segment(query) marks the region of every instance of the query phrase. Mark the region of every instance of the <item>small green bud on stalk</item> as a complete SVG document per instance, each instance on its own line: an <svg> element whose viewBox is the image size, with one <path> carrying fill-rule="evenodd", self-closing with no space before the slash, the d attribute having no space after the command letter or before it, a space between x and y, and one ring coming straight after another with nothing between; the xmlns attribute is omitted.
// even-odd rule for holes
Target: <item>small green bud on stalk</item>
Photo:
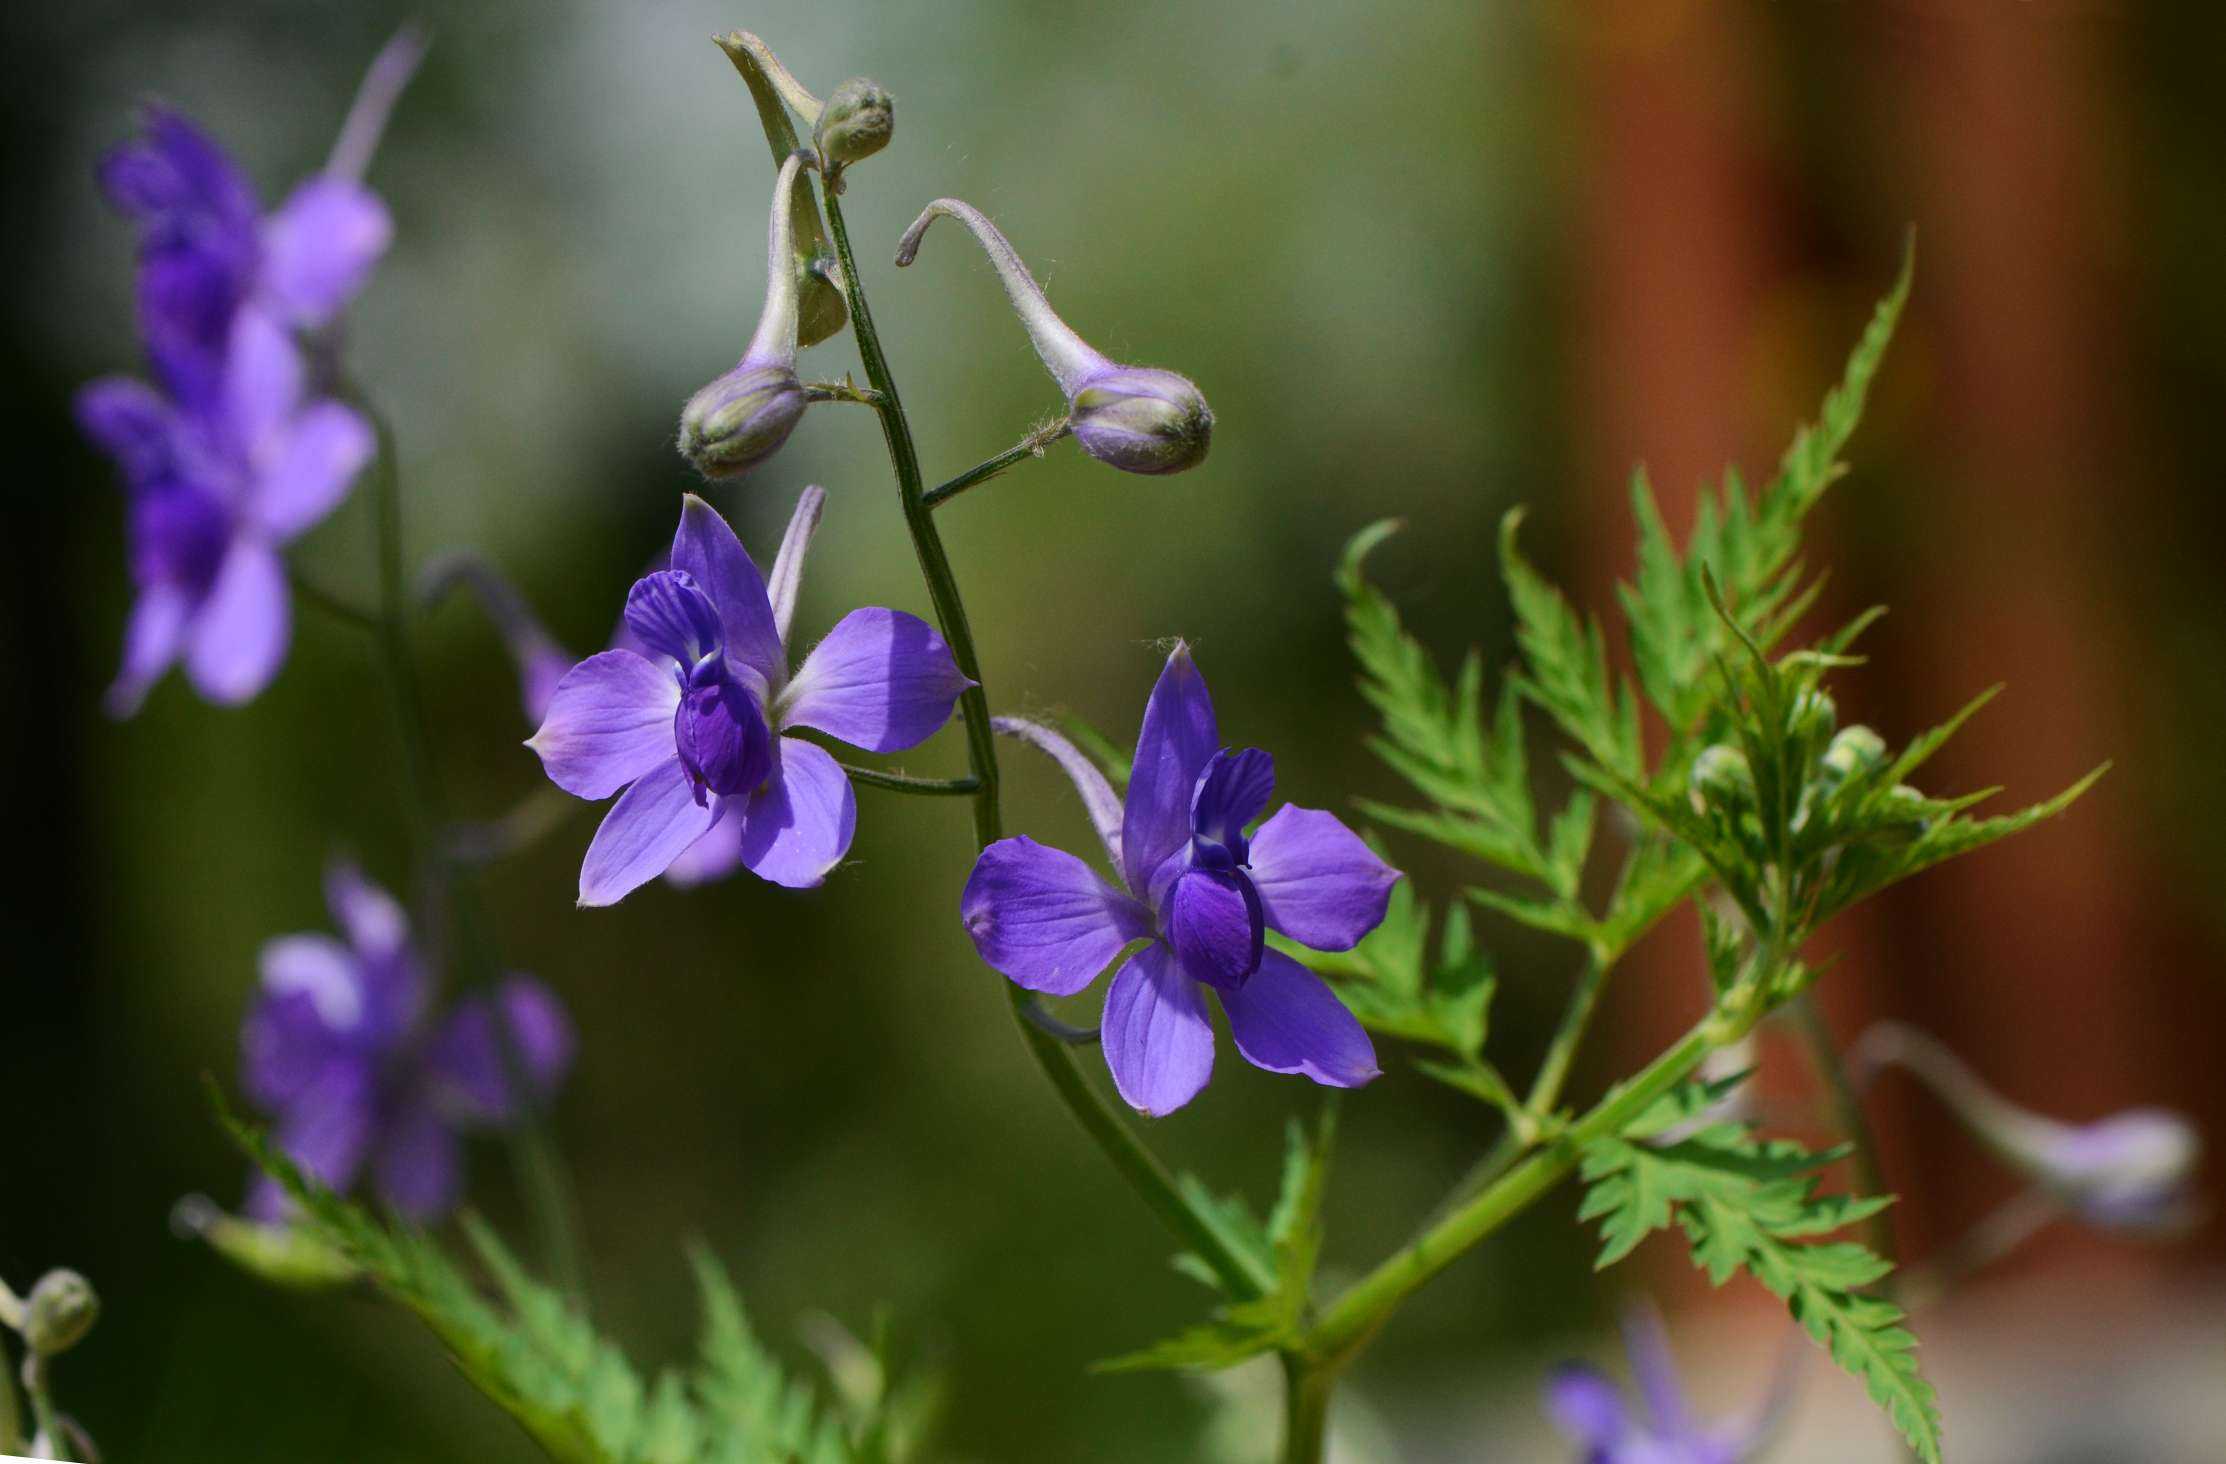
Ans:
<svg viewBox="0 0 2226 1464"><path fill-rule="evenodd" d="M1827 781L1841 782L1876 768L1884 762L1887 750L1884 739L1869 727L1857 724L1841 730L1832 740L1819 762Z"/></svg>
<svg viewBox="0 0 2226 1464"><path fill-rule="evenodd" d="M774 455L784 444L811 402L795 371L798 349L798 282L792 266L792 189L805 159L794 153L784 162L775 186L768 228L768 285L757 329L737 365L693 394L682 411L677 444L679 451L707 478L733 477Z"/></svg>
<svg viewBox="0 0 2226 1464"><path fill-rule="evenodd" d="M1755 798L1755 788L1751 769L1744 752L1724 744L1715 744L1703 750L1695 759L1689 777L1692 801L1696 812L1707 812L1711 807L1728 813L1750 806Z"/></svg>
<svg viewBox="0 0 2226 1464"><path fill-rule="evenodd" d="M99 1300L90 1283L79 1272L59 1268L42 1276L26 1298L22 1333L31 1352L41 1356L54 1356L75 1346L91 1329L99 1316Z"/></svg>
<svg viewBox="0 0 2226 1464"><path fill-rule="evenodd" d="M814 139L824 161L832 168L842 168L875 154L887 145L893 133L893 96L875 81L860 77L843 82L828 96L817 122Z"/></svg>
<svg viewBox="0 0 2226 1464"><path fill-rule="evenodd" d="M1836 725L1836 707L1832 698L1819 688L1805 688L1797 694L1791 712L1791 729L1795 737L1812 745L1822 742L1831 736Z"/></svg>

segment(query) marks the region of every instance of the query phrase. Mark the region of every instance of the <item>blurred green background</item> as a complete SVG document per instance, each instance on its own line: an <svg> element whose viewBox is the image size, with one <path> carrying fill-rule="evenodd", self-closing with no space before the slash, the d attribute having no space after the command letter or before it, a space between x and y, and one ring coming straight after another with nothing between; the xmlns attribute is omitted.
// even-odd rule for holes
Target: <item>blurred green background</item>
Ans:
<svg viewBox="0 0 2226 1464"><path fill-rule="evenodd" d="M998 707L1072 711L1129 740L1167 635L1193 640L1232 738L1273 748L1285 796L1329 807L1398 790L1368 755L1327 572L1351 532L1387 514L1411 521L1377 569L1433 645L1510 653L1490 533L1521 502L1537 558L1600 607L1631 553L1623 476L1640 457L1673 503L1734 459L1762 473L1834 374L1913 221L1921 239L1918 299L1814 548L1834 568L1826 612L1894 605L1841 707L1902 737L2004 677L2012 693L1941 767L1943 783L2040 797L2107 756L2120 770L2067 821L1901 893L1832 932L1834 1022L1893 1012L1940 1031L2016 1097L2075 1119L2146 1100L2226 1119L2215 1060L2226 937L2219 402L2226 397L2226 124L2219 11L2166 3L1133 4L459 4L236 4L10 6L0 24L9 569L0 653L17 870L6 887L8 1149L0 1276L75 1264L100 1286L107 1315L61 1370L63 1395L115 1460L523 1459L530 1449L399 1316L362 1299L271 1294L165 1229L179 1194L237 1199L244 1174L199 1099L201 1073L232 1081L237 1026L265 937L324 925L319 871L336 849L405 879L398 757L366 645L305 605L282 678L249 709L210 710L174 678L127 724L100 716L126 603L119 493L66 415L77 383L134 364L126 232L90 176L143 96L174 102L235 148L270 202L321 161L364 62L405 17L436 38L371 175L399 220L397 244L350 320L352 368L399 425L413 556L465 544L498 559L571 647L595 649L692 479L669 445L678 403L738 355L759 304L770 168L745 91L708 36L746 25L816 89L868 73L898 96L897 141L854 173L846 209L931 478L1001 449L1058 404L978 254L953 232L900 274L887 256L922 201L953 193L989 211L1099 349L1194 376L1220 417L1211 460L1167 482L1118 476L1067 446L943 513ZM852 869L802 897L743 879L689 894L654 885L611 912L571 906L588 808L489 881L505 956L564 995L584 1036L558 1132L579 1181L599 1313L645 1362L681 1356L696 1326L680 1241L706 1237L784 1348L813 1310L864 1328L880 1306L949 1384L948 1454L995 1461L1264 1458L1273 1378L1089 1377L1086 1366L1190 1321L1204 1296L1165 1265L1170 1246L1050 1100L954 917L970 845L963 806L862 791ZM2146 1251L2060 1234L1920 1322L1964 1460L2216 1459L2226 1331L2217 1229ZM1597 1280L1565 1190L1413 1302L1351 1379L1351 1458L1559 1458L1533 1401L1552 1357L1613 1352L1602 1333L1626 1287L1662 1294L1710 1407L1753 1400L1780 1332L1751 1286L1709 1296L1671 1250ZM831 492L797 624L809 637L861 602L926 611L871 416L822 406L772 465L714 498L765 553L807 481ZM1493 1131L1485 1112L1398 1065L1347 1112L1330 1228L1333 1278L1395 1245ZM441 759L462 810L491 816L541 785L499 643L461 602L422 628ZM1903 1246L1919 1256L1955 1237L2009 1190L1923 1098L1891 1085L1878 1097ZM1214 1087L1150 1136L1174 1160L1264 1199L1302 1084L1253 1072L1225 1049ZM1675 925L1622 982L1579 1089L1590 1092L1695 1009L1689 929ZM1563 954L1494 921L1501 1062L1526 1076L1569 976ZM1789 1458L1891 1458L1860 1391L1814 1368ZM1084 848L1072 795L1037 759L1008 757L1010 825ZM358 499L302 546L315 575L368 595L368 505ZM523 1235L503 1151L475 1153L475 1199ZM1396 844L1425 895L1451 895L1465 872ZM957 771L951 732L903 765ZM854 363L847 337L807 358L824 375Z"/></svg>

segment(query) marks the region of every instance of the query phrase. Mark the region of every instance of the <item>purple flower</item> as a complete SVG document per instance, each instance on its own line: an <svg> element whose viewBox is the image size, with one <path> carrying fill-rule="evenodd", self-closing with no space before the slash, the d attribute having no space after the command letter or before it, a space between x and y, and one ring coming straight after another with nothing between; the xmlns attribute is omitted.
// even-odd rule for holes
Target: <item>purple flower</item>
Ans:
<svg viewBox="0 0 2226 1464"><path fill-rule="evenodd" d="M579 903L609 905L694 853L691 874L703 879L741 864L772 883L799 889L819 884L850 847L855 814L852 790L840 764L824 749L791 733L809 729L873 752L915 747L944 725L959 694L969 685L939 635L916 616L877 607L852 611L789 675L787 643L805 555L824 503L822 490L807 488L788 527L768 585L725 521L703 499L687 494L667 569L642 577L628 595L624 623L640 647L609 650L579 663L559 683L541 728L529 742L555 784L578 796L597 800L625 790L599 827L581 869Z"/></svg>
<svg viewBox="0 0 2226 1464"><path fill-rule="evenodd" d="M1880 1022L1863 1035L1850 1064L1866 1077L1887 1064L1900 1064L1927 1084L1980 1141L2090 1227L2133 1234L2168 1234L2183 1229L2197 1214L2191 1185L2201 1156L2202 1138L2185 1115L2157 1108L2133 1108L2083 1124L2065 1123L2022 1108L1991 1089L1946 1046L1922 1031L1897 1022Z"/></svg>
<svg viewBox="0 0 2226 1464"><path fill-rule="evenodd" d="M276 1141L305 1171L335 1191L348 1192L368 1168L380 1197L402 1215L423 1222L452 1209L462 1188L461 1133L506 1127L524 1112L510 1075L514 1060L535 1104L553 1092L572 1061L572 1027L554 996L530 977L511 975L493 998L475 995L458 1003L442 1023L430 1021L428 979L400 907L350 865L336 864L327 874L327 902L346 940L319 934L293 934L267 942L261 957L261 988L241 1032L243 1084L252 1101L276 1120ZM284 1217L288 1202L274 1183L258 1178L249 1198L249 1214L266 1222ZM498 1006L514 1040L515 1055L505 1051L495 1023Z"/></svg>
<svg viewBox="0 0 2226 1464"><path fill-rule="evenodd" d="M896 264L909 266L928 227L936 217L955 217L973 233L990 259L1039 356L1067 398L1071 430L1086 453L1122 471L1151 475L1173 474L1196 466L1208 453L1214 417L1201 392L1188 378L1164 369L1118 365L1086 344L1051 308L1043 292L1003 234L979 211L957 199L945 198L931 202L900 240Z"/></svg>
<svg viewBox="0 0 2226 1464"><path fill-rule="evenodd" d="M1053 756L1074 781L1117 877L1110 885L1078 858L1023 837L1002 839L981 853L962 896L962 917L984 961L1028 990L1066 997L1082 991L1133 942L1148 941L1112 977L1101 1024L1101 1042L1117 1088L1129 1105L1154 1116L1180 1108L1202 1089L1211 1073L1214 1041L1203 989L1217 992L1240 1054L1257 1067L1341 1087L1359 1086L1379 1074L1372 1043L1357 1021L1317 975L1263 942L1269 929L1316 950L1348 950L1382 921L1397 874L1330 813L1287 805L1247 835L1273 793L1273 760L1262 750L1221 747L1212 701L1186 647L1178 643L1152 693L1140 731L1125 804L1071 743L1046 727L1012 718L998 719L998 730L1030 742Z"/></svg>
<svg viewBox="0 0 2226 1464"><path fill-rule="evenodd" d="M1643 1416L1633 1416L1616 1384L1596 1367L1570 1363L1555 1370L1546 1387L1545 1406L1558 1427L1580 1447L1579 1464L1736 1464L1755 1455L1787 1400L1794 1373L1790 1365L1781 1364L1768 1396L1756 1416L1733 1427L1706 1427L1694 1418L1685 1398L1659 1314L1650 1307L1635 1307L1626 1313L1623 1324L1626 1350L1643 1405Z"/></svg>
<svg viewBox="0 0 2226 1464"><path fill-rule="evenodd" d="M105 193L138 228L138 314L155 384L115 376L91 383L78 394L77 417L87 435L116 461L126 484L131 570L138 594L127 628L123 665L107 699L114 715L130 715L154 681L182 656L196 689L213 702L236 705L256 696L274 675L290 640L290 606L280 549L335 508L374 451L373 433L360 414L320 394L292 331L327 326L362 283L391 237L391 221L359 177L392 102L417 61L418 43L406 32L384 50L366 79L326 171L301 185L276 213L262 218L246 178L215 144L183 118L158 107L147 114L141 136L109 153L99 171Z"/></svg>

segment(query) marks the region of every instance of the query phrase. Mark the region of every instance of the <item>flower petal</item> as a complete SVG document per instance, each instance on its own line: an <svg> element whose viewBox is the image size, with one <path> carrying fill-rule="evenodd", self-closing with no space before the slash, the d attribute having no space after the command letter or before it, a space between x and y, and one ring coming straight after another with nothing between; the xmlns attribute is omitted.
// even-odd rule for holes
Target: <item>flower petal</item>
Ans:
<svg viewBox="0 0 2226 1464"><path fill-rule="evenodd" d="M849 781L836 760L822 748L793 738L774 738L777 755L774 775L739 813L742 820L740 854L742 862L760 877L787 888L816 887L847 852L854 834L855 804Z"/></svg>
<svg viewBox="0 0 2226 1464"><path fill-rule="evenodd" d="M545 1101L557 1088L571 1064L576 1047L575 1031L561 1003L547 987L530 977L513 974L500 988L500 1004L516 1054L505 1053L494 1019L495 1004L483 995L462 1000L433 1040L427 1058L432 1099L451 1120L500 1125L517 1117L511 1065L514 1059L535 1102Z"/></svg>
<svg viewBox="0 0 2226 1464"><path fill-rule="evenodd" d="M146 383L128 377L110 377L91 382L77 392L73 412L80 428L93 443L119 464L128 479L137 479L158 471L170 461L177 416L168 400Z"/></svg>
<svg viewBox="0 0 2226 1464"><path fill-rule="evenodd" d="M666 870L664 878L676 887L688 888L725 878L742 866L741 846L742 828L741 807L739 803L708 832L679 856Z"/></svg>
<svg viewBox="0 0 2226 1464"><path fill-rule="evenodd" d="M853 610L812 650L781 697L780 727L810 727L868 751L889 752L916 746L948 722L956 697L974 682L959 672L945 642L927 623L913 615L880 607Z"/></svg>
<svg viewBox="0 0 2226 1464"><path fill-rule="evenodd" d="M263 987L251 1005L241 1028L241 1082L251 1101L266 1111L282 1111L309 1090L332 1062L350 1060L352 1020L333 1020L360 1011L360 995L354 988L354 970L345 950L327 936L297 935L268 942L263 953Z"/></svg>
<svg viewBox="0 0 2226 1464"><path fill-rule="evenodd" d="M1263 951L1264 926L1258 899L1243 876L1231 872L1193 868L1176 877L1163 901L1166 938L1184 972L1192 979L1212 985L1226 993L1242 985L1259 964Z"/></svg>
<svg viewBox="0 0 2226 1464"><path fill-rule="evenodd" d="M1152 874L1191 838L1190 811L1197 779L1221 744L1210 695L1184 643L1177 643L1152 693L1141 726L1125 803L1122 842L1125 873L1131 890L1148 896Z"/></svg>
<svg viewBox="0 0 2226 1464"><path fill-rule="evenodd" d="M1125 1101L1142 1113L1155 1116L1169 1113L1188 1103L1207 1083L1213 1063L1214 1034L1197 984L1182 974L1167 947L1155 942L1124 963L1111 982L1101 1020L1101 1042L1117 1089Z"/></svg>
<svg viewBox="0 0 2226 1464"><path fill-rule="evenodd" d="M1633 1376L1655 1432L1668 1438L1688 1438L1700 1432L1686 1399L1660 1312L1644 1304L1628 1307L1621 1318L1621 1329Z"/></svg>
<svg viewBox="0 0 2226 1464"><path fill-rule="evenodd" d="M1036 747L1051 757L1072 780L1087 814L1106 851L1108 859L1118 878L1123 870L1121 847L1122 804L1102 771L1066 737L1044 725L1019 717L1001 716L992 719L993 731Z"/></svg>
<svg viewBox="0 0 2226 1464"><path fill-rule="evenodd" d="M207 700L223 705L245 704L266 687L283 661L290 639L290 600L284 569L274 549L249 537L235 538L219 568L208 595L192 617L186 638L186 666L189 677Z"/></svg>
<svg viewBox="0 0 2226 1464"><path fill-rule="evenodd" d="M329 322L355 295L391 242L394 225L381 198L356 180L321 173L300 185L263 225L261 283L297 325L313 328Z"/></svg>
<svg viewBox="0 0 2226 1464"><path fill-rule="evenodd" d="M122 666L106 694L104 705L110 716L121 718L132 716L143 702L146 693L176 660L183 641L189 606L186 595L174 586L159 583L142 591L135 603L126 626Z"/></svg>
<svg viewBox="0 0 2226 1464"><path fill-rule="evenodd" d="M301 403L306 377L306 366L300 350L285 327L264 309L251 304L240 309L232 323L225 365L224 418L231 443L246 460L262 464L274 462L283 449L285 431Z"/></svg>
<svg viewBox="0 0 2226 1464"><path fill-rule="evenodd" d="M329 1063L315 1082L286 1108L275 1129L276 1144L307 1174L335 1192L346 1192L355 1181L371 1139L375 1120L376 1078L368 1061L356 1060Z"/></svg>
<svg viewBox="0 0 2226 1464"><path fill-rule="evenodd" d="M438 1219L455 1207L462 1194L462 1154L459 1139L429 1102L421 1100L407 1104L389 1120L373 1161L375 1183L382 1200L408 1222L423 1225Z"/></svg>
<svg viewBox="0 0 2226 1464"><path fill-rule="evenodd" d="M331 937L313 932L273 938L263 946L259 960L262 993L271 998L284 998L299 995L307 998L318 1022L335 1038L347 1039L360 1031L370 1015L360 964L354 951Z"/></svg>
<svg viewBox="0 0 2226 1464"><path fill-rule="evenodd" d="M1226 749L1215 751L1196 784L1191 806L1192 831L1199 837L1234 848L1241 838L1243 827L1260 814L1272 794L1275 782L1273 756L1256 747L1233 752Z"/></svg>
<svg viewBox="0 0 2226 1464"><path fill-rule="evenodd" d="M1136 900L1108 885L1080 858L1022 836L993 842L978 858L962 894L961 917L984 962L1022 987L1059 996L1074 995L1093 981L1130 941L1151 936L1151 916Z"/></svg>
<svg viewBox="0 0 2226 1464"><path fill-rule="evenodd" d="M652 654L669 657L684 669L692 668L724 642L723 622L715 605L688 574L669 570L647 574L630 588L624 610L624 622L638 643Z"/></svg>
<svg viewBox="0 0 2226 1464"><path fill-rule="evenodd" d="M375 452L376 440L370 425L359 414L335 401L316 401L292 419L278 448L257 482L251 514L279 542L290 540L318 523L342 501Z"/></svg>
<svg viewBox="0 0 2226 1464"><path fill-rule="evenodd" d="M604 818L587 852L580 876L579 905L608 906L661 873L709 828L717 817L717 806L698 805L691 780L676 755L635 780Z"/></svg>
<svg viewBox="0 0 2226 1464"><path fill-rule="evenodd" d="M1383 920L1391 891L1400 876L1335 816L1327 812L1286 805L1262 825L1250 842L1250 869L1270 927L1311 948L1328 951L1348 950Z"/></svg>
<svg viewBox="0 0 2226 1464"><path fill-rule="evenodd" d="M815 485L806 487L799 499L776 556L768 582L768 595L778 636L785 648L788 640L802 575L803 563L822 516L826 495L824 489Z"/></svg>
<svg viewBox="0 0 2226 1464"><path fill-rule="evenodd" d="M584 799L603 799L676 755L672 721L680 700L680 688L672 672L629 650L611 650L593 655L572 668L557 685L542 725L526 745L537 753L553 783Z"/></svg>
<svg viewBox="0 0 2226 1464"><path fill-rule="evenodd" d="M778 684L784 672L782 645L762 576L725 520L700 497L691 493L684 496L681 520L673 542L669 568L688 574L717 607L724 622L727 654L759 672L771 684Z"/></svg>
<svg viewBox="0 0 2226 1464"><path fill-rule="evenodd" d="M407 944L409 932L408 917L400 904L385 890L368 880L351 860L337 859L329 862L324 882L327 907L357 953L376 960L400 953Z"/></svg>
<svg viewBox="0 0 2226 1464"><path fill-rule="evenodd" d="M1265 950L1258 968L1238 990L1220 992L1237 1048L1247 1061L1267 1071L1302 1074L1321 1084L1355 1088L1380 1075L1372 1043L1359 1022L1318 976L1278 950Z"/></svg>
<svg viewBox="0 0 2226 1464"><path fill-rule="evenodd" d="M1600 1369L1581 1364L1566 1364L1555 1369L1547 1382L1545 1403L1548 1414L1573 1443L1593 1451L1610 1449L1624 1438L1628 1427L1625 1406L1620 1390Z"/></svg>

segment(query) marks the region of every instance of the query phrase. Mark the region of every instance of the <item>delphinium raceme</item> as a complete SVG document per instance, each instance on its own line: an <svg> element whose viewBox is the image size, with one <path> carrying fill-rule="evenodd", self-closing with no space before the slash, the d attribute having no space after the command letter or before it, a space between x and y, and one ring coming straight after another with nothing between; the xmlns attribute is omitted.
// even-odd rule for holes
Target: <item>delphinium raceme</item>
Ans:
<svg viewBox="0 0 2226 1464"><path fill-rule="evenodd" d="M1073 779L1115 876L1110 884L1079 858L1022 836L997 841L979 855L961 900L962 920L984 961L1025 989L1061 997L1079 994L1133 942L1147 942L1118 967L1107 992L1099 1036L1115 1085L1132 1108L1165 1115L1191 1101L1210 1078L1215 1040L1203 993L1217 993L1239 1053L1254 1066L1336 1087L1356 1087L1379 1075L1368 1034L1318 976L1264 941L1270 929L1315 950L1349 950L1382 921L1397 874L1332 814L1287 804L1248 834L1274 792L1274 760L1262 749L1222 747L1211 695L1186 646L1178 645L1166 663L1144 713L1124 802L1116 799L1104 776L1057 732L1019 718L1001 718L997 730L1045 749Z"/></svg>

